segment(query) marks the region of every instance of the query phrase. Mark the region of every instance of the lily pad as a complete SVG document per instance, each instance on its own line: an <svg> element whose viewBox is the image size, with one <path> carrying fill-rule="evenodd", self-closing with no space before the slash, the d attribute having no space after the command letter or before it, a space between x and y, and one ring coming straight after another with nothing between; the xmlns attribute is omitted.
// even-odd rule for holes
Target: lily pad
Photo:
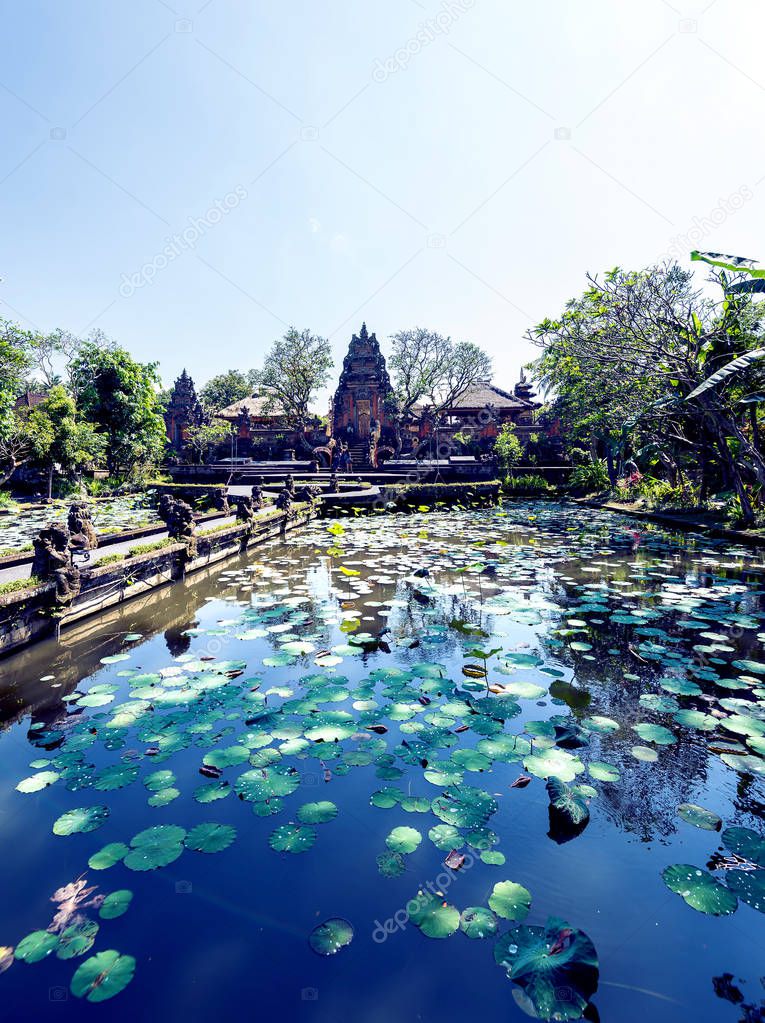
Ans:
<svg viewBox="0 0 765 1023"><path fill-rule="evenodd" d="M327 956L333 955L351 943L355 932L349 921L341 918L332 918L317 926L309 935L309 943L311 947L318 955Z"/></svg>
<svg viewBox="0 0 765 1023"><path fill-rule="evenodd" d="M271 835L269 841L271 848L278 852L301 853L311 848L315 842L317 833L314 827L306 825L285 824L277 828Z"/></svg>
<svg viewBox="0 0 765 1023"><path fill-rule="evenodd" d="M415 851L422 841L422 836L420 832L413 828L405 826L400 826L393 829L386 839L386 845L393 851L402 854L409 854Z"/></svg>
<svg viewBox="0 0 765 1023"><path fill-rule="evenodd" d="M76 833L82 833L94 831L103 825L109 816L109 808L105 806L94 806L70 810L63 814L54 822L53 829L54 834L61 836L66 836Z"/></svg>
<svg viewBox="0 0 765 1023"><path fill-rule="evenodd" d="M131 890L123 889L111 893L106 896L99 910L99 916L103 919L114 919L123 915L128 909L133 898L133 894Z"/></svg>
<svg viewBox="0 0 765 1023"><path fill-rule="evenodd" d="M677 810L678 814L685 822L703 830L716 831L720 829L722 822L719 816L713 812L694 804L684 803L679 805Z"/></svg>
<svg viewBox="0 0 765 1023"><path fill-rule="evenodd" d="M687 904L699 912L716 916L729 915L737 909L736 896L707 872L692 865L678 864L666 868L662 874L662 878L669 889L682 897Z"/></svg>
<svg viewBox="0 0 765 1023"><path fill-rule="evenodd" d="M121 954L114 950L107 950L98 953L88 959L79 966L72 979L70 989L74 997L82 997L91 1002L99 1002L107 1000L120 993L132 980L135 972L136 960L131 956Z"/></svg>
<svg viewBox="0 0 765 1023"><path fill-rule="evenodd" d="M531 904L531 894L526 888L519 884L509 881L502 881L496 883L488 900L489 907L493 910L496 915L504 919L522 922L528 914Z"/></svg>
<svg viewBox="0 0 765 1023"><path fill-rule="evenodd" d="M124 858L125 866L134 871L144 871L153 870L167 865L180 857L184 849L183 841L187 834L183 828L171 825L159 825L144 830L131 839L131 848Z"/></svg>
<svg viewBox="0 0 765 1023"><path fill-rule="evenodd" d="M440 939L447 938L456 932L460 924L460 913L455 907L448 904L440 897L429 892L420 892L415 898L408 903L406 908L411 922L420 929L422 933L431 938Z"/></svg>
<svg viewBox="0 0 765 1023"><path fill-rule="evenodd" d="M229 847L235 839L237 833L235 827L214 823L204 823L197 825L188 832L184 840L186 848L196 851L210 854L222 851Z"/></svg>
<svg viewBox="0 0 765 1023"><path fill-rule="evenodd" d="M468 907L461 912L460 919L460 928L469 938L478 939L493 937L497 932L499 926L496 916L490 910L483 907Z"/></svg>

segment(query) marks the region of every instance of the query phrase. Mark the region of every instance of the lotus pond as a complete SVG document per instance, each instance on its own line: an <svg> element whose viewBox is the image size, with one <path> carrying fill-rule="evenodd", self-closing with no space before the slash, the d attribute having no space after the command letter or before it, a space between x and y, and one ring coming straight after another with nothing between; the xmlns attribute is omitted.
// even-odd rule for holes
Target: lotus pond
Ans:
<svg viewBox="0 0 765 1023"><path fill-rule="evenodd" d="M65 521L71 501L56 501L52 505L29 508L20 505L18 512L0 515L0 551L13 551L30 545L41 529L51 521L58 519ZM126 496L104 500L88 502L97 532L103 535L142 527L160 522L155 510L144 506L144 497Z"/></svg>
<svg viewBox="0 0 765 1023"><path fill-rule="evenodd" d="M762 984L765 926L765 567L758 553L694 535L672 535L613 515L548 503L512 503L500 509L440 511L316 523L223 568L64 633L61 645L41 644L0 664L0 844L4 881L0 915L0 995L6 1018L39 1020L54 1001L58 1020L210 1020L259 1017L302 1021L522 1019L732 1023L765 1019Z"/></svg>

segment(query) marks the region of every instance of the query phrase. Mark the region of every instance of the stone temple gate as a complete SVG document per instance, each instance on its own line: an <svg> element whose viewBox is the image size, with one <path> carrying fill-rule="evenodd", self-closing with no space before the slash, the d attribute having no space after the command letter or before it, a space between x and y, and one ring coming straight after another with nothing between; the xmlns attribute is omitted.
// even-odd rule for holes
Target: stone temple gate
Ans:
<svg viewBox="0 0 765 1023"><path fill-rule="evenodd" d="M332 404L332 431L335 437L357 444L367 444L378 437L382 429L388 426L384 408L384 399L392 389L384 358L374 333L370 335L364 322L359 335L353 335Z"/></svg>

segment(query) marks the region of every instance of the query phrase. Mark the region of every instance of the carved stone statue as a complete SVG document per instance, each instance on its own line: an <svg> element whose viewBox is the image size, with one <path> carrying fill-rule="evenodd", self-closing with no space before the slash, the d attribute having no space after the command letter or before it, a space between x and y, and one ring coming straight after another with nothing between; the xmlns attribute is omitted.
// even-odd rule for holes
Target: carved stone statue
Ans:
<svg viewBox="0 0 765 1023"><path fill-rule="evenodd" d="M253 497L243 496L237 501L237 510L236 514L237 522L245 524L249 526L253 523L255 509Z"/></svg>
<svg viewBox="0 0 765 1023"><path fill-rule="evenodd" d="M70 605L80 590L80 573L78 568L73 565L71 555L71 535L68 528L62 523L52 523L40 531L33 542L34 552L32 567L32 576L44 580L53 580L56 587L55 591L56 601L59 605Z"/></svg>
<svg viewBox="0 0 765 1023"><path fill-rule="evenodd" d="M226 490L216 490L214 493L214 497L213 502L215 510L226 516L230 515L231 511Z"/></svg>
<svg viewBox="0 0 765 1023"><path fill-rule="evenodd" d="M193 510L190 505L183 501L163 494L160 500L158 508L158 515L166 524L169 538L186 545L187 557L193 557L197 554L196 527Z"/></svg>
<svg viewBox="0 0 765 1023"><path fill-rule="evenodd" d="M251 491L251 497L252 505L255 510L261 510L264 506L264 500L262 487L257 484L252 486Z"/></svg>
<svg viewBox="0 0 765 1023"><path fill-rule="evenodd" d="M328 491L329 493L333 493L335 494L340 492L339 482L337 474L333 472L330 477Z"/></svg>
<svg viewBox="0 0 765 1023"><path fill-rule="evenodd" d="M284 485L284 489L289 493L291 497L294 497L295 491L295 483L294 478L292 474L288 474L285 479Z"/></svg>
<svg viewBox="0 0 765 1023"><path fill-rule="evenodd" d="M320 500L322 496L322 489L320 485L316 484L309 484L301 488L301 489L297 496L298 500L312 504L312 505Z"/></svg>
<svg viewBox="0 0 765 1023"><path fill-rule="evenodd" d="M293 493L285 486L276 499L276 506L278 509L286 512L288 518L291 518L294 514L292 506Z"/></svg>
<svg viewBox="0 0 765 1023"><path fill-rule="evenodd" d="M68 514L68 527L71 534L71 543L72 547L88 551L97 548L98 544L97 534L92 521L90 509L85 502L79 501L71 504Z"/></svg>

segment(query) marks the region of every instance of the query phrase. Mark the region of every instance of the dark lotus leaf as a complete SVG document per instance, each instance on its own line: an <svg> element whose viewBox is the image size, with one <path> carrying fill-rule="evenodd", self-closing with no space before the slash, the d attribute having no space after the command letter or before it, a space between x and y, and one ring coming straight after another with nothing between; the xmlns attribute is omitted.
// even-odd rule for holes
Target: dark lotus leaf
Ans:
<svg viewBox="0 0 765 1023"><path fill-rule="evenodd" d="M733 827L723 830L721 837L722 841L726 848L732 852L761 867L765 867L765 838L754 831L743 827Z"/></svg>
<svg viewBox="0 0 765 1023"><path fill-rule="evenodd" d="M309 937L309 943L311 947L318 955L327 956L335 954L352 942L354 934L353 928L349 921L341 918L331 918L318 926L312 931Z"/></svg>
<svg viewBox="0 0 765 1023"><path fill-rule="evenodd" d="M495 961L506 969L508 977L522 988L540 1019L568 1021L581 1019L590 998L597 988L598 978L598 956L589 937L582 931L572 928L562 920L550 916L545 927L521 925L504 934L495 944Z"/></svg>
<svg viewBox="0 0 765 1023"><path fill-rule="evenodd" d="M584 798L575 792L565 783L556 778L549 778L546 787L550 801L549 811L550 827L549 836L560 845L580 834L588 824L590 817L589 809Z"/></svg>
<svg viewBox="0 0 765 1023"><path fill-rule="evenodd" d="M765 913L765 879L762 871L747 871L735 870L728 873L727 878L728 887L739 899L758 911Z"/></svg>

